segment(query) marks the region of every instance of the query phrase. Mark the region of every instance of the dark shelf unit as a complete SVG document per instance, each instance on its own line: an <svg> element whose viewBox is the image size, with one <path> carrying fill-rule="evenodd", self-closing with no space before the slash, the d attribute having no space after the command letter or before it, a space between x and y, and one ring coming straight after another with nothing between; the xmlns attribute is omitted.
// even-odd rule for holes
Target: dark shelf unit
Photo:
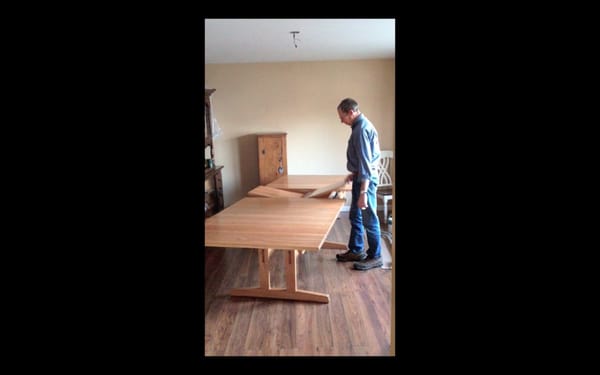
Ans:
<svg viewBox="0 0 600 375"><path fill-rule="evenodd" d="M224 209L223 188L221 171L224 167L214 165L214 142L212 129L213 117L212 113L211 96L216 90L214 89L205 89L205 149L210 147L210 159L212 167L207 168L205 165L205 184L204 188L205 200L204 210L205 214L205 218L209 217Z"/></svg>

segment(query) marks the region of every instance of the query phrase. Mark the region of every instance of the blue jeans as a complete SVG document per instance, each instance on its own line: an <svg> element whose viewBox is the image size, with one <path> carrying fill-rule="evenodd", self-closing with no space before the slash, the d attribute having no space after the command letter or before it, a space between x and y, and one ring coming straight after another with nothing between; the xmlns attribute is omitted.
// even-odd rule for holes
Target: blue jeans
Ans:
<svg viewBox="0 0 600 375"><path fill-rule="evenodd" d="M350 237L348 247L352 252L359 253L363 252L364 246L364 229L366 231L368 246L366 253L369 258L377 258L381 256L380 237L381 239L380 224L377 214L377 196L376 198L377 183L370 182L367 191L367 203L368 207L364 210L359 209L357 204L360 192L360 183L353 181L352 186L352 198L349 216L351 227Z"/></svg>

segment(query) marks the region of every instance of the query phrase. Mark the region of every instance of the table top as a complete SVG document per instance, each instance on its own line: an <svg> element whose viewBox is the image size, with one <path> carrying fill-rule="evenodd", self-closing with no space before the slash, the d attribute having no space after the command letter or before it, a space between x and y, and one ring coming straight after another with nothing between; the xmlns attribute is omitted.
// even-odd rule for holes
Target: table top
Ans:
<svg viewBox="0 0 600 375"><path fill-rule="evenodd" d="M246 197L205 220L205 246L212 247L244 248L253 249L276 249L317 251L321 248L329 232L333 226L344 203L340 200L295 198L264 198Z"/></svg>
<svg viewBox="0 0 600 375"><path fill-rule="evenodd" d="M345 179L346 175L285 175L278 178L265 186L280 189L305 193L337 183ZM346 184L344 187L338 190L351 190L351 184Z"/></svg>

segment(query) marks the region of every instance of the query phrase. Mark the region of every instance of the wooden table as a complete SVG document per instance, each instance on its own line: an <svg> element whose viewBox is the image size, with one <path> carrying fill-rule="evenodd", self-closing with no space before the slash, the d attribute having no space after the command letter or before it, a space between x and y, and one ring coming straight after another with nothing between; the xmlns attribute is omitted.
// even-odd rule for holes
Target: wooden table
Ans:
<svg viewBox="0 0 600 375"><path fill-rule="evenodd" d="M318 302L329 303L329 294L297 289L297 256L305 251L317 251L323 248L338 248L337 244L324 241L333 226L344 202L340 200L295 198L264 198L246 197L213 216L205 220L205 246L212 247L259 249L259 287L253 288L231 289L230 294L234 296L244 296ZM286 250L286 288L271 288L269 259L273 250Z"/></svg>
<svg viewBox="0 0 600 375"><path fill-rule="evenodd" d="M285 190L305 193L331 185L343 180L348 175L285 175L278 178L265 186ZM351 184L347 184L339 190L351 190Z"/></svg>

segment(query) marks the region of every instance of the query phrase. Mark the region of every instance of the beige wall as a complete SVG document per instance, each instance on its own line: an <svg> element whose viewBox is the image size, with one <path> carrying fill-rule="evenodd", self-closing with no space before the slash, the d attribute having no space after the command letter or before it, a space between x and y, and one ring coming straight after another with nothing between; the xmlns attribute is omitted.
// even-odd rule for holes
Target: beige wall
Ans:
<svg viewBox="0 0 600 375"><path fill-rule="evenodd" d="M350 133L350 128L340 122L335 108L344 97L352 97L359 103L361 111L372 121L379 133L381 148L394 150L395 98L395 60L385 59L317 62L237 64L205 64L205 88L213 88L217 91L211 96L214 115L222 132L215 140L215 163L222 166L225 207L229 206L245 196L247 192L259 184L257 145L256 133L273 132L287 132L288 174L346 174L346 146Z"/></svg>

